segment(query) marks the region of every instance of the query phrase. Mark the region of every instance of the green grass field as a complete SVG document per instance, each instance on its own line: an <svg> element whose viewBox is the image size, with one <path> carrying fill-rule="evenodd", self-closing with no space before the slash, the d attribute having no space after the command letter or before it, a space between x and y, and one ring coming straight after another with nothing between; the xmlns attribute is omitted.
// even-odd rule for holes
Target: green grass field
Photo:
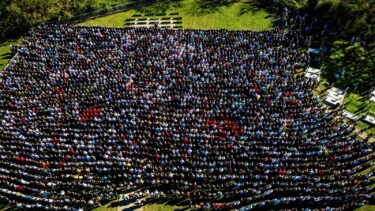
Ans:
<svg viewBox="0 0 375 211"><path fill-rule="evenodd" d="M313 89L313 94L316 95L318 95L322 100L325 97L326 91L330 88L328 83L326 79L322 79L322 80L319 84L317 88L314 91Z"/></svg>
<svg viewBox="0 0 375 211"><path fill-rule="evenodd" d="M371 102L367 99L366 100L366 96L360 95L356 93L349 93L346 97L344 101L344 103L348 103L347 107L345 108L349 111L355 113L359 113L374 112L375 114L375 103Z"/></svg>
<svg viewBox="0 0 375 211"><path fill-rule="evenodd" d="M150 205L146 205L141 208L144 211L173 211L177 209L183 209L184 207L179 206L175 206L163 204L148 204Z"/></svg>
<svg viewBox="0 0 375 211"><path fill-rule="evenodd" d="M343 102L347 104L346 109L350 112L354 113L357 115L362 116L367 114L371 112L374 113L371 115L375 115L375 103L369 101L366 96L361 95L356 93L348 93ZM361 129L370 127L370 125L362 121L358 121L358 128ZM365 132L369 134L370 133L375 133L375 127L372 127L365 131Z"/></svg>
<svg viewBox="0 0 375 211"><path fill-rule="evenodd" d="M363 206L359 208L355 209L355 211L374 211L375 209L375 205L367 205Z"/></svg>
<svg viewBox="0 0 375 211"><path fill-rule="evenodd" d="M186 29L216 29L239 30L268 30L272 28L272 24L275 20L275 18L264 10L257 7L250 0L240 0L235 3L229 3L229 1L180 0L182 1L170 1L158 2L152 5L141 8L94 19L85 21L78 25L93 26L116 27L123 27L126 19L137 13L142 14L150 13L155 14L162 14L179 13L178 16L182 17L182 26Z"/></svg>
<svg viewBox="0 0 375 211"><path fill-rule="evenodd" d="M13 40L9 40L0 44L0 71L7 65L9 61L12 57L11 52L9 48L10 43L11 44L16 45L22 42L23 37L20 37L20 38Z"/></svg>
<svg viewBox="0 0 375 211"><path fill-rule="evenodd" d="M109 202L108 203L94 209L91 210L94 211L117 211L118 209L118 207L114 207L110 206L113 205L111 204L118 201L118 200L114 200Z"/></svg>

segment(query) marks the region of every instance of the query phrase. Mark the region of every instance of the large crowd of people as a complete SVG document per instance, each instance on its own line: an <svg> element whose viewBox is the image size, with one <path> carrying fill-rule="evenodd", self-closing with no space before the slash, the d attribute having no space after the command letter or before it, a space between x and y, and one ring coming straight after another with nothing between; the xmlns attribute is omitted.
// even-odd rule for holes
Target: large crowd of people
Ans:
<svg viewBox="0 0 375 211"><path fill-rule="evenodd" d="M372 201L370 181L373 172L358 175L359 166L373 161L373 144L353 133L354 127L341 123L334 112L326 111L312 94L315 83L296 74L296 70L306 66L309 59L308 54L296 49L306 44L306 38L292 30L286 32L277 28L271 31L173 30L154 28L123 29L113 28L74 27L66 25L46 25L33 32L18 48L18 54L0 78L0 198L21 208L76 209L98 205L100 200L116 197L124 190L138 187L152 194L158 191L174 196L182 196L204 209L301 209L306 208L332 210L350 209Z"/></svg>

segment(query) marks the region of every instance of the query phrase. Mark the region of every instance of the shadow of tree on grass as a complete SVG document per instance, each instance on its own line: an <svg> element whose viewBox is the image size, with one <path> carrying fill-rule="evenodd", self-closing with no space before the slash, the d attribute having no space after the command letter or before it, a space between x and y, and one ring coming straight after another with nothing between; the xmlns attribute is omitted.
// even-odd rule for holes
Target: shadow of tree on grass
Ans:
<svg viewBox="0 0 375 211"><path fill-rule="evenodd" d="M182 7L182 3L180 2L183 0L166 0L162 1L157 1L151 5L146 6L138 9L136 10L142 13L159 14L166 14L166 11L169 9L178 8Z"/></svg>
<svg viewBox="0 0 375 211"><path fill-rule="evenodd" d="M259 6L254 2L245 2L241 8L240 11L239 15L242 15L248 13L253 13L253 14L260 11L261 10Z"/></svg>
<svg viewBox="0 0 375 211"><path fill-rule="evenodd" d="M13 55L14 54L9 53L5 53L1 55L0 54L0 58L3 59L11 59Z"/></svg>
<svg viewBox="0 0 375 211"><path fill-rule="evenodd" d="M209 0L211 1L205 0L197 0L192 11L193 14L196 15L202 15L217 12L221 6L230 6L231 4L239 2L239 0Z"/></svg>

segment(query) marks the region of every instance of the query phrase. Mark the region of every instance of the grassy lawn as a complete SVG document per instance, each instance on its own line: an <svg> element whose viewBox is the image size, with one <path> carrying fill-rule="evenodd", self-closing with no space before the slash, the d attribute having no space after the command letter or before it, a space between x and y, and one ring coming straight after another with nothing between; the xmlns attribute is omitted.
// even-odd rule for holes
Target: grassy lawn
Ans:
<svg viewBox="0 0 375 211"><path fill-rule="evenodd" d="M88 20L84 22L78 24L78 25L85 26L93 26L112 27L124 27L125 21L127 19L131 17L138 11L132 10L128 10L130 11L118 13L94 19Z"/></svg>
<svg viewBox="0 0 375 211"><path fill-rule="evenodd" d="M173 1L168 1L158 2L152 5L143 7L138 9L119 13L94 19L85 21L77 25L112 27L124 27L126 19L137 13L144 15L145 13L161 14L179 13L178 16L182 17L182 26L186 29L217 29L240 30L267 30L271 29L273 21L276 19L265 11L257 7L249 0L240 0L235 3L228 3L231 1L220 1L216 0L212 1L194 0L189 0Z"/></svg>
<svg viewBox="0 0 375 211"><path fill-rule="evenodd" d="M13 40L9 40L5 42L1 43L0 44L0 71L7 65L9 61L12 57L11 52L9 48L10 43L11 44L16 45L16 44L20 44L23 38L24 37L20 37L20 38Z"/></svg>
<svg viewBox="0 0 375 211"><path fill-rule="evenodd" d="M113 200L115 201L111 201L106 204L101 206L91 210L94 211L117 211L118 209L118 207L114 207L110 205L113 205L111 204L116 202L119 200Z"/></svg>
<svg viewBox="0 0 375 211"><path fill-rule="evenodd" d="M375 209L375 205L367 205L363 206L359 208L355 209L355 211L374 211Z"/></svg>
<svg viewBox="0 0 375 211"><path fill-rule="evenodd" d="M330 88L330 87L326 79L322 79L322 80L319 84L317 88L313 90L313 94L316 95L317 95L321 98L319 99L323 99L325 96L326 91Z"/></svg>
<svg viewBox="0 0 375 211"><path fill-rule="evenodd" d="M368 113L369 112L373 112L373 115L375 115L375 103L369 101L366 96L361 95L356 93L348 93L345 98L344 100L344 104L346 104L346 110L360 116L362 116ZM322 101L324 99L326 95L326 91L332 87L328 84L326 79L322 79L321 83L318 86L313 92L314 95L318 95ZM359 119L357 127L358 129L369 128L369 129L364 132L368 133L366 134L375 133L375 127L368 128L370 127L370 125L366 123Z"/></svg>
<svg viewBox="0 0 375 211"><path fill-rule="evenodd" d="M182 209L186 207L176 206L169 205L163 204L148 204L150 205L146 205L142 207L142 210L145 211L173 211L177 209Z"/></svg>
<svg viewBox="0 0 375 211"><path fill-rule="evenodd" d="M366 99L367 98L356 93L349 93L346 97L344 101L344 103L348 103L347 107L346 108L348 111L359 114L367 111L374 112L375 114L375 103L371 102L370 101Z"/></svg>
<svg viewBox="0 0 375 211"><path fill-rule="evenodd" d="M344 103L347 103L346 109L350 112L354 113L357 115L361 116L365 115L369 112L373 112L372 116L373 115L375 115L375 103L371 102L364 96L362 96L356 93L349 93L344 100ZM362 121L358 121L358 127L359 129L368 128L370 125ZM365 131L367 133L375 133L375 127L372 127Z"/></svg>
<svg viewBox="0 0 375 211"><path fill-rule="evenodd" d="M95 0L96 2L96 4L109 6L113 6L127 3L132 1L134 0Z"/></svg>

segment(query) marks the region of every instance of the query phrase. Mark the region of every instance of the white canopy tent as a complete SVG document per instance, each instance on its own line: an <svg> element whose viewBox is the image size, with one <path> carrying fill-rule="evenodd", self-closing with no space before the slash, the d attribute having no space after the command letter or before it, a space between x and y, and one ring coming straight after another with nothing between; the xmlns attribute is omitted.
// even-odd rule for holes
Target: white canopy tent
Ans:
<svg viewBox="0 0 375 211"><path fill-rule="evenodd" d="M342 114L345 118L351 119L353 120L357 120L360 118L358 116L346 110L344 110Z"/></svg>
<svg viewBox="0 0 375 211"><path fill-rule="evenodd" d="M370 94L370 102L375 102L375 87L372 92Z"/></svg>
<svg viewBox="0 0 375 211"><path fill-rule="evenodd" d="M373 125L375 125L375 117L369 114L368 115L367 114L363 120Z"/></svg>
<svg viewBox="0 0 375 211"><path fill-rule="evenodd" d="M332 87L329 91L328 89L327 95L324 101L327 104L331 106L338 106L342 104L346 94L346 91L335 87Z"/></svg>
<svg viewBox="0 0 375 211"><path fill-rule="evenodd" d="M307 78L317 79L315 80L320 81L321 69L317 69L309 67L308 67L306 71L305 72L304 76Z"/></svg>

